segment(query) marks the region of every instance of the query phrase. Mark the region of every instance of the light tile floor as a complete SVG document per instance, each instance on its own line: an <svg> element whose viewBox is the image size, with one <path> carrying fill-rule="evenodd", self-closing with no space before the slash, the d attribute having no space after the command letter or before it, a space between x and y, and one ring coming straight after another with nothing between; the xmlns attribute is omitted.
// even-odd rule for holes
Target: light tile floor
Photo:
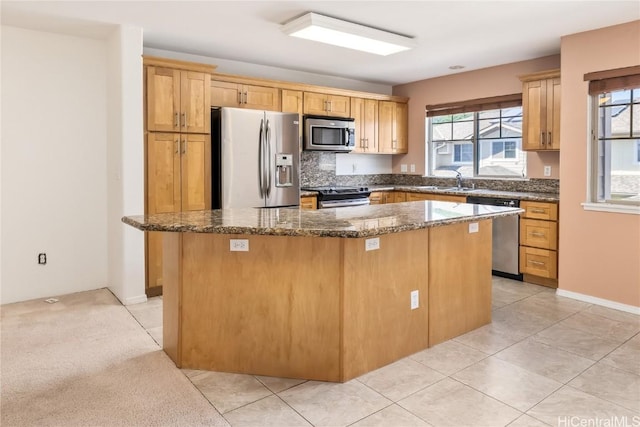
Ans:
<svg viewBox="0 0 640 427"><path fill-rule="evenodd" d="M191 370L182 371L232 426L389 426L523 426L640 425L640 316L556 296L554 290L530 284L493 277L493 322L488 325L408 357L343 384ZM162 297L155 297L146 303L126 307L161 347L162 343Z"/></svg>

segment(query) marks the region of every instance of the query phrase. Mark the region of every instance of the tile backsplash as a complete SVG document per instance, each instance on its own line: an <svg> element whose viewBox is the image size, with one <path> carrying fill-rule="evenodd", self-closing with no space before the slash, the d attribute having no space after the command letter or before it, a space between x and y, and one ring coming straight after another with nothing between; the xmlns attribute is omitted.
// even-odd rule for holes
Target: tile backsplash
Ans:
<svg viewBox="0 0 640 427"><path fill-rule="evenodd" d="M345 175L336 175L336 153L304 151L301 154L301 187L332 186L344 186L351 185L356 186L379 185L417 185L456 186L456 181L452 178L424 177L417 175L391 174ZM527 192L559 193L559 179L530 179L526 180L514 179L500 179L466 178L462 180L464 186L468 186L473 182L477 188L483 188L502 191Z"/></svg>

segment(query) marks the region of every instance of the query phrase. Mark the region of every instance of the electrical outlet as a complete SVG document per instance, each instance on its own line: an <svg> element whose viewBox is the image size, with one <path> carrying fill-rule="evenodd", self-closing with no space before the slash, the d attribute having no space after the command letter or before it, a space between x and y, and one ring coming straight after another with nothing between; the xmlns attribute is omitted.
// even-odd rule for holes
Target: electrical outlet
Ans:
<svg viewBox="0 0 640 427"><path fill-rule="evenodd" d="M410 306L411 310L413 310L419 308L419 291L417 290L412 290L410 294Z"/></svg>
<svg viewBox="0 0 640 427"><path fill-rule="evenodd" d="M249 251L249 243L248 239L230 239L230 251Z"/></svg>
<svg viewBox="0 0 640 427"><path fill-rule="evenodd" d="M410 167L410 172L415 172L416 170L415 164L411 164Z"/></svg>
<svg viewBox="0 0 640 427"><path fill-rule="evenodd" d="M407 171L407 164L401 164L401 172L406 173Z"/></svg>
<svg viewBox="0 0 640 427"><path fill-rule="evenodd" d="M39 253L38 256L38 264L43 265L45 265L47 262L47 258L46 253Z"/></svg>
<svg viewBox="0 0 640 427"><path fill-rule="evenodd" d="M469 223L468 229L469 233L477 233L479 230L479 223L475 222L471 223Z"/></svg>
<svg viewBox="0 0 640 427"><path fill-rule="evenodd" d="M550 177L551 175L551 166L544 166L544 176L546 177Z"/></svg>
<svg viewBox="0 0 640 427"><path fill-rule="evenodd" d="M352 172L354 172L354 174L357 170L357 163L352 163Z"/></svg>
<svg viewBox="0 0 640 427"><path fill-rule="evenodd" d="M376 237L377 238L370 238L365 240L365 249L366 251L377 250L380 248L380 239Z"/></svg>

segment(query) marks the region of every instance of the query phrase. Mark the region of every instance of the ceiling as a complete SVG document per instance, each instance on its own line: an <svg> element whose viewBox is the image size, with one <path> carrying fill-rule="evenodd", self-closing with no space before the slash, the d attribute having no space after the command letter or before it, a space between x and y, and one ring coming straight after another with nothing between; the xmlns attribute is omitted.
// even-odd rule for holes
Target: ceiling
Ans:
<svg viewBox="0 0 640 427"><path fill-rule="evenodd" d="M640 19L640 2L637 0L502 1L219 1L1 1L2 24L41 30L103 38L119 23L143 28L144 47L174 51L353 79L380 84L392 85L551 55L559 53L561 36ZM281 24L310 11L413 37L419 46L415 49L384 57L286 36L280 29ZM465 65L463 70L450 70L451 65Z"/></svg>

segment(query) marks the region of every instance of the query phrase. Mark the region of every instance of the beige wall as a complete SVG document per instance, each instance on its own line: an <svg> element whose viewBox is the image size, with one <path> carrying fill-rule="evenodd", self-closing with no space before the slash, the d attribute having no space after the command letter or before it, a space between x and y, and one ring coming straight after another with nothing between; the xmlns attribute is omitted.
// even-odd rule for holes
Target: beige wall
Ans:
<svg viewBox="0 0 640 427"><path fill-rule="evenodd" d="M585 202L587 188L588 100L587 92L588 84L582 79L585 73L636 65L640 65L640 20L630 23L563 37L561 44L561 98L561 158L560 226L559 287L565 290L640 307L640 215L584 211L580 203Z"/></svg>
<svg viewBox="0 0 640 427"><path fill-rule="evenodd" d="M393 173L400 173L400 164L416 164L416 174L425 175L425 105L458 101L517 93L522 93L522 84L517 75L552 69L560 67L560 56L556 55L532 60L519 62L473 71L466 72L395 86L393 90L394 95L406 96L410 98L409 105L409 154L401 156L394 156L393 163ZM559 154L555 153L528 153L528 176L534 178L543 178L543 165L550 165L552 169L552 178L559 178Z"/></svg>

